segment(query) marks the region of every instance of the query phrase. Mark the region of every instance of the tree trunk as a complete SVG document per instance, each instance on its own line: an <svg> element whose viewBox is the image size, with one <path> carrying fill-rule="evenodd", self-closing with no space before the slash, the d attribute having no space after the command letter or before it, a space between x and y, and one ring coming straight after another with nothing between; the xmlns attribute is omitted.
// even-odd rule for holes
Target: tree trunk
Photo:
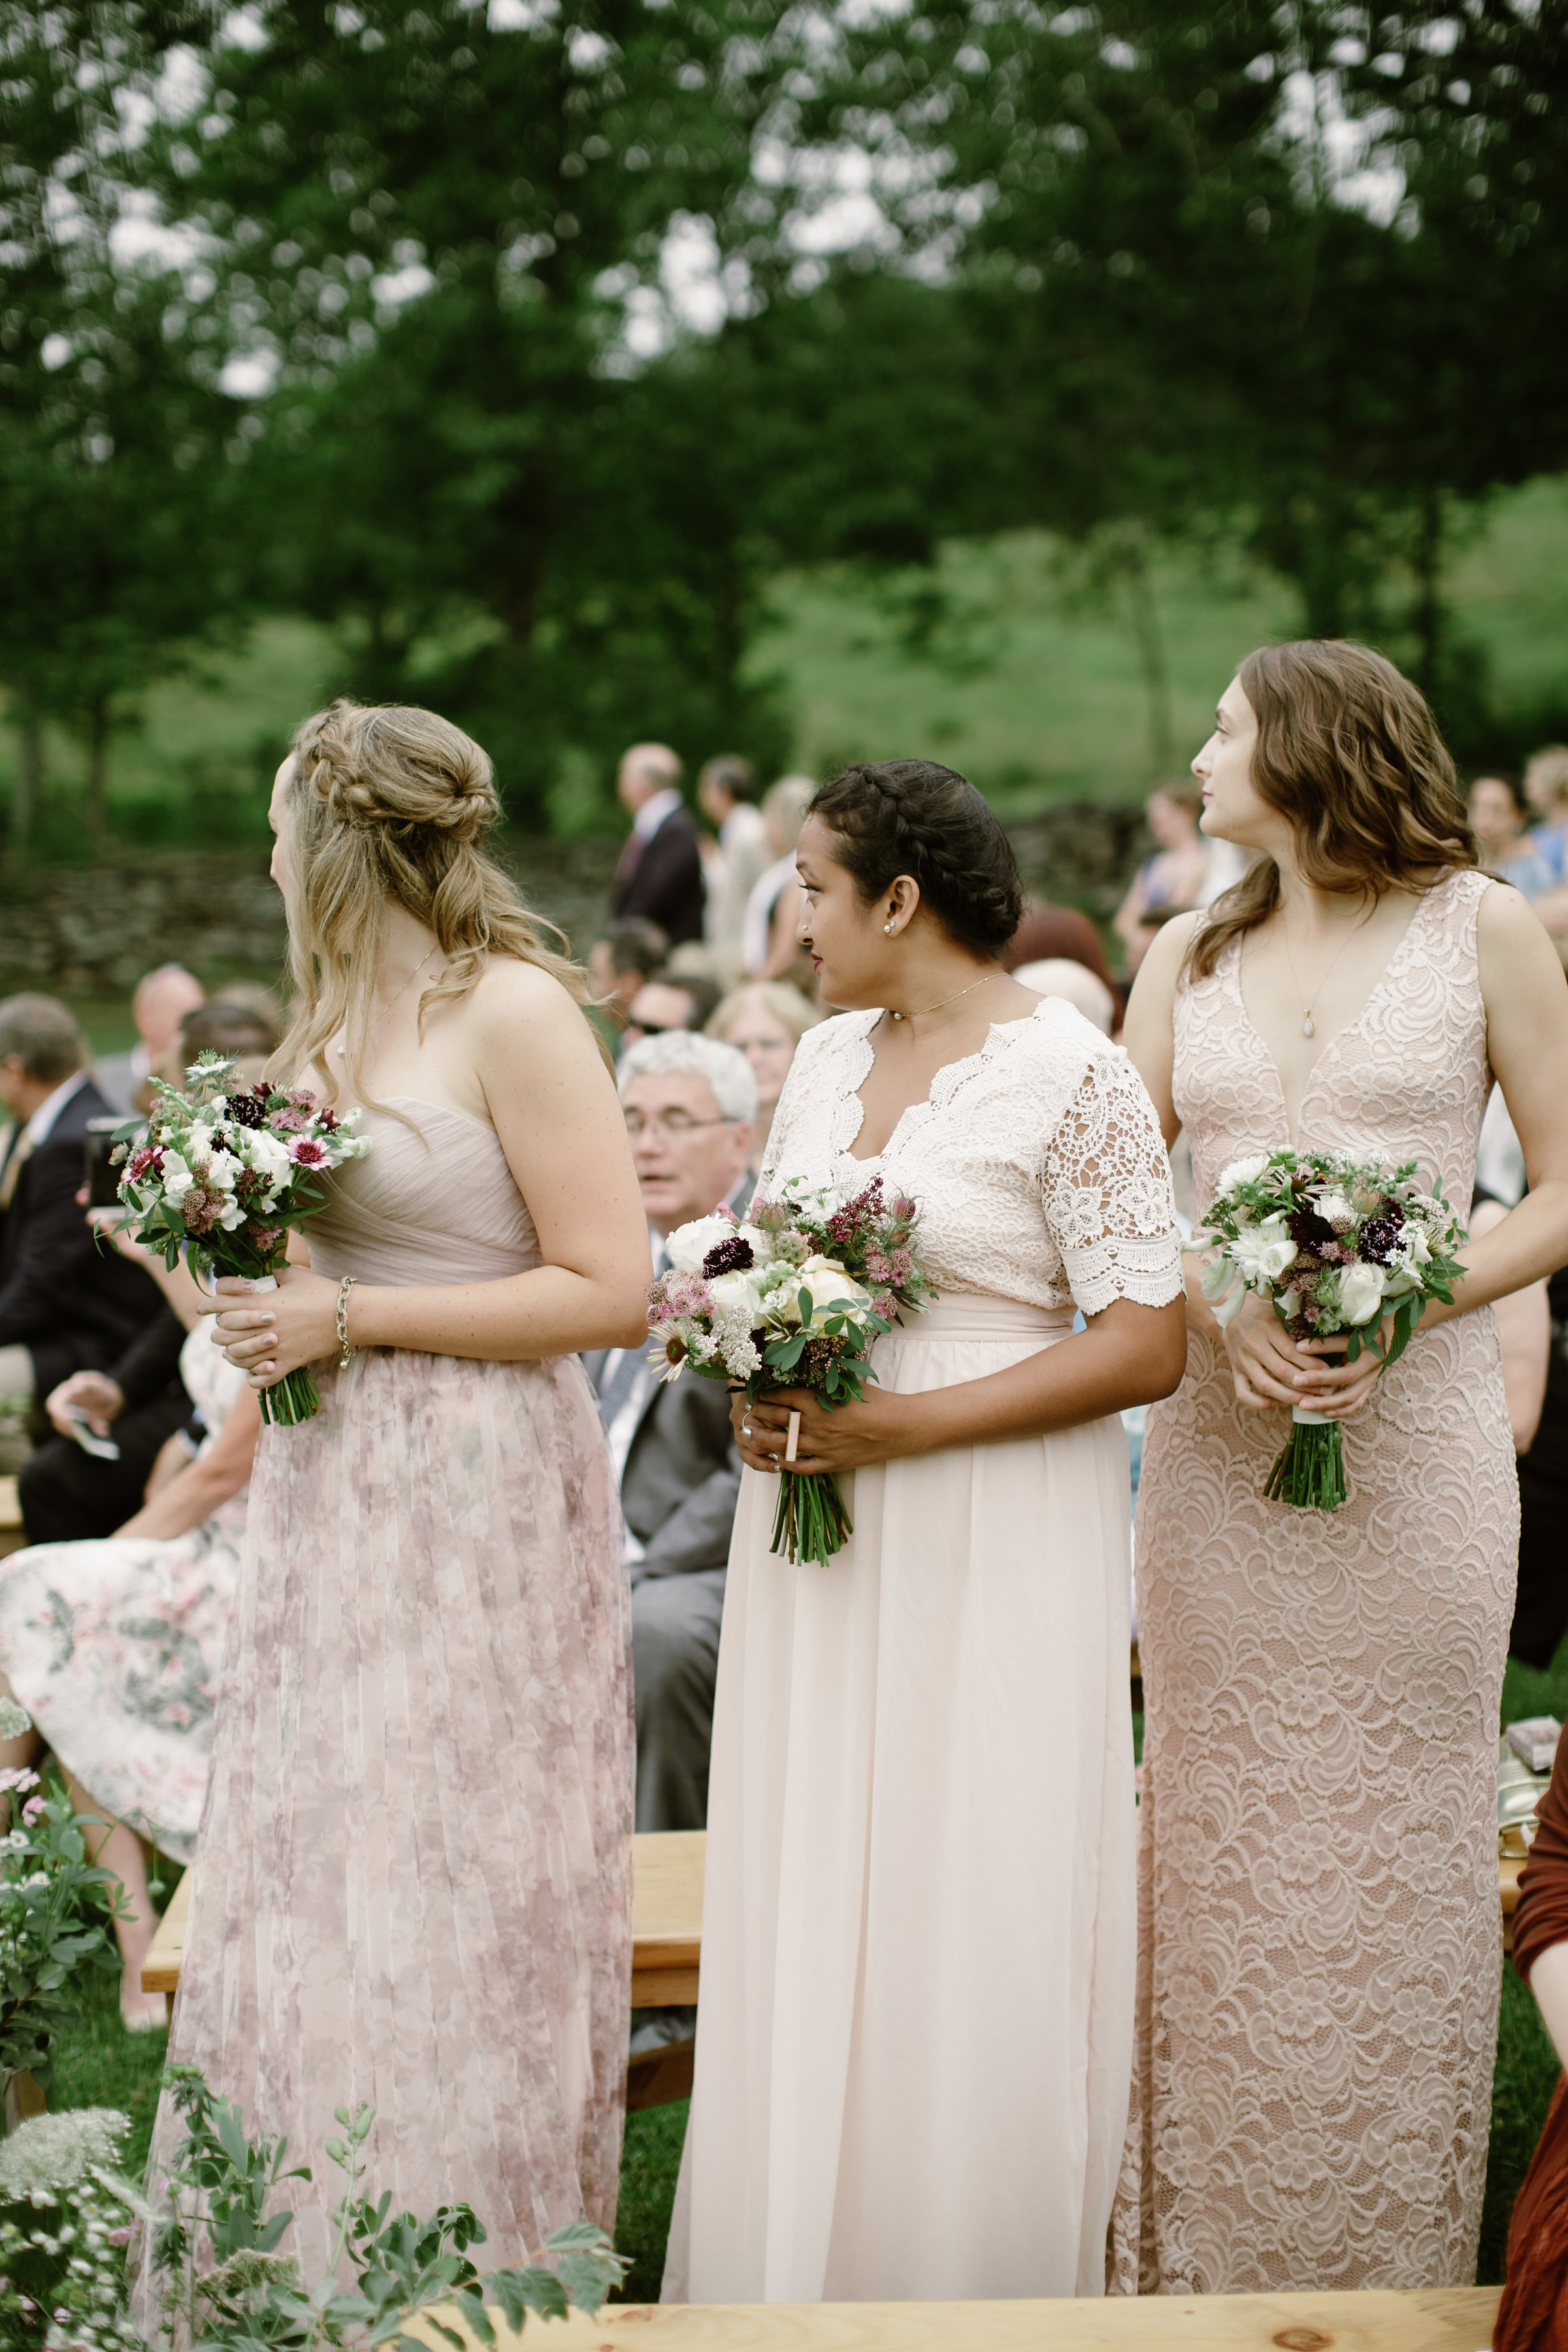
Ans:
<svg viewBox="0 0 1568 2352"><path fill-rule="evenodd" d="M22 704L17 712L17 763L10 814L10 844L13 856L19 863L26 860L42 795L43 777L42 720L35 705Z"/></svg>
<svg viewBox="0 0 1568 2352"><path fill-rule="evenodd" d="M1423 499L1415 556L1416 596L1413 620L1419 647L1416 665L1416 681L1429 700L1437 691L1443 619L1441 590L1443 560L1443 519L1440 492L1430 488Z"/></svg>
<svg viewBox="0 0 1568 2352"><path fill-rule="evenodd" d="M1169 774L1173 762L1173 727L1168 664L1148 570L1142 548L1134 547L1128 557L1127 576L1132 624L1146 698L1150 782L1156 782Z"/></svg>
<svg viewBox="0 0 1568 2352"><path fill-rule="evenodd" d="M89 845L95 855L102 846L106 832L110 728L108 698L100 695L89 706L87 727L88 765L87 832Z"/></svg>

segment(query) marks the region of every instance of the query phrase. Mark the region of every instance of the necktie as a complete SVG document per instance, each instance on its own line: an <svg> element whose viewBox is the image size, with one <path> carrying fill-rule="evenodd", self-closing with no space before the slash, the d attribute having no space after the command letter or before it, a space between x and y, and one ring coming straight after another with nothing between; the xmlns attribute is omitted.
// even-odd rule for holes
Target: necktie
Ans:
<svg viewBox="0 0 1568 2352"><path fill-rule="evenodd" d="M8 1210L12 1202L22 1166L31 1155L34 1148L31 1134L26 1129L13 1129L11 1141L4 1167L0 1173L0 1212Z"/></svg>
<svg viewBox="0 0 1568 2352"><path fill-rule="evenodd" d="M606 1429L612 1427L617 1415L632 1395L646 1368L644 1349L637 1348L618 1350L607 1360L600 1393L601 1409Z"/></svg>

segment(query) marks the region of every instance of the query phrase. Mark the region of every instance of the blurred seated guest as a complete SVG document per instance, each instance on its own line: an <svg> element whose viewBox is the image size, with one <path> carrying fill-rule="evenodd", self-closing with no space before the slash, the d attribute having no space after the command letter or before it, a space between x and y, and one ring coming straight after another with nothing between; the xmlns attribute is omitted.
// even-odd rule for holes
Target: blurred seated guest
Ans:
<svg viewBox="0 0 1568 2352"><path fill-rule="evenodd" d="M637 917L614 924L595 941L590 950L587 969L595 996L601 1001L598 1008L620 1031L626 1027L631 1003L647 981L661 971L669 951L668 937L658 925Z"/></svg>
<svg viewBox="0 0 1568 2352"><path fill-rule="evenodd" d="M636 1820L638 1832L705 1827L713 1696L726 1567L741 1474L725 1382L689 1375L668 1383L655 1379L642 1345L584 1357L604 1412L627 1529L637 1748ZM666 1271L665 1234L727 1203L739 1213L747 1202L756 1089L747 1059L733 1047L693 1034L672 1033L647 1038L626 1048L618 1066L617 1083L650 1232L656 1273Z"/></svg>
<svg viewBox="0 0 1568 2352"><path fill-rule="evenodd" d="M1155 788L1145 803L1146 822L1159 847L1142 863L1113 919L1112 927L1123 945L1128 973L1135 973L1157 929L1171 917L1205 903L1205 891L1209 876L1210 846L1197 825L1203 806L1202 790L1195 782L1173 782Z"/></svg>
<svg viewBox="0 0 1568 2352"><path fill-rule="evenodd" d="M1023 964L1068 958L1085 966L1109 987L1113 987L1113 977L1100 932L1092 919L1079 909L1032 901L1001 960L1005 969L1012 973Z"/></svg>
<svg viewBox="0 0 1568 2352"><path fill-rule="evenodd" d="M773 857L763 817L756 806L756 774L749 761L728 755L707 761L700 772L697 790L698 803L716 832L716 845L705 861L707 898L703 938L731 972L739 969L745 911L751 891Z"/></svg>
<svg viewBox="0 0 1568 2352"><path fill-rule="evenodd" d="M1531 848L1526 834L1531 807L1521 785L1507 778L1487 774L1473 781L1468 797L1468 814L1478 845L1480 863L1531 898L1552 886L1552 877L1545 862Z"/></svg>
<svg viewBox="0 0 1568 2352"><path fill-rule="evenodd" d="M645 984L631 1002L624 1041L627 1046L644 1038L674 1032L701 1029L717 1006L721 993L716 982L700 974L666 974Z"/></svg>
<svg viewBox="0 0 1568 2352"><path fill-rule="evenodd" d="M680 799L681 762L669 747L652 743L634 746L623 756L617 777L617 794L634 820L616 868L611 910L618 919L639 915L658 925L673 945L702 937L705 891L697 831Z"/></svg>
<svg viewBox="0 0 1568 2352"><path fill-rule="evenodd" d="M1568 746L1552 746L1535 754L1525 768L1524 788L1531 804L1545 821L1526 839L1525 853L1531 862L1525 878L1519 882L1546 928L1564 961L1568 963Z"/></svg>
<svg viewBox="0 0 1568 2352"><path fill-rule="evenodd" d="M826 1017L820 1008L808 1002L799 990L787 982L752 982L726 995L706 1024L706 1034L733 1046L743 1053L752 1071L758 1094L752 1166L753 1177L759 1169L779 1097L801 1036Z"/></svg>
<svg viewBox="0 0 1568 2352"><path fill-rule="evenodd" d="M261 1421L256 1391L214 1346L204 1321L185 1339L179 1370L209 1430L199 1451L107 1540L39 1545L0 1562L0 1676L32 1717L37 1730L0 1746L0 1765L29 1765L41 1736L58 1759L78 1810L110 1821L109 1834L89 1833L101 1859L124 1883L133 1918L116 1924L124 1966L121 2000L127 2024L162 2025L163 1999L140 1992L140 1969L155 1927L141 1839L183 1864L191 1861L205 1797L219 1666L244 1538L246 1495Z"/></svg>
<svg viewBox="0 0 1568 2352"><path fill-rule="evenodd" d="M1043 996L1064 997L1109 1037L1117 1026L1118 1003L1110 986L1078 960L1059 956L1023 964L1014 970L1012 976L1020 985Z"/></svg>
<svg viewBox="0 0 1568 2352"><path fill-rule="evenodd" d="M99 1252L78 1200L84 1182L84 1145L88 1121L114 1115L87 1071L88 1050L68 1008L46 995L24 993L0 1001L0 1099L16 1120L0 1156L0 1399L26 1401L29 1411L76 1370L103 1369L120 1360L133 1337L159 1315L159 1293L144 1270Z"/></svg>
<svg viewBox="0 0 1568 2352"><path fill-rule="evenodd" d="M1491 2338L1494 2352L1568 2352L1568 2081L1560 2074L1538 2144L1514 2204L1506 2247L1506 2281ZM1538 1809L1538 1830L1521 1879L1513 1926L1512 1964L1529 1986L1561 2062L1568 2066L1568 1736L1559 1739L1550 1786Z"/></svg>
<svg viewBox="0 0 1568 2352"><path fill-rule="evenodd" d="M169 1440L184 1430L193 1451L203 1432L177 1372L184 1337L206 1305L202 1293L183 1266L172 1270L112 1231L116 1212L90 1216L125 1259L146 1269L170 1302L139 1332L118 1361L105 1370L76 1371L48 1393L44 1409L58 1434L39 1448L19 1472L18 1493L27 1539L32 1544L106 1538L138 1506L155 1461ZM282 1034L277 1004L265 992L247 990L244 1003L224 996L188 1012L156 1075L174 1084L203 1051L239 1055L238 1075L247 1084L259 1078Z"/></svg>
<svg viewBox="0 0 1568 2352"><path fill-rule="evenodd" d="M170 962L146 973L138 984L132 1001L132 1014L138 1034L137 1043L127 1052L98 1059L95 1070L96 1081L110 1109L125 1116L147 1106L138 1098L149 1076L166 1059L185 1014L204 1002L205 992L193 975L181 965Z"/></svg>
<svg viewBox="0 0 1568 2352"><path fill-rule="evenodd" d="M778 780L763 798L762 810L772 861L755 883L748 898L742 929L742 959L743 971L752 978L777 979L790 974L800 956L796 930L802 901L795 869L795 849L807 810L817 788L811 778L792 773Z"/></svg>

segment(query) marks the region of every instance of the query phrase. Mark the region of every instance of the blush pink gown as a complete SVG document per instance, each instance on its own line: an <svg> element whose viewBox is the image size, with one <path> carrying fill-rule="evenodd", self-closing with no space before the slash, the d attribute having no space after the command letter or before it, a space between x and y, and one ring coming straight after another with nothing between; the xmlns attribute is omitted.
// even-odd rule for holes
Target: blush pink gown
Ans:
<svg viewBox="0 0 1568 2352"><path fill-rule="evenodd" d="M218 1704L217 1732L170 2057L202 2067L213 2090L242 2105L250 2132L288 2133L290 2161L311 2163L316 2182L290 2187L299 2219L284 2242L316 2276L342 2180L322 2154L338 2105L373 2105L367 2186L421 2216L454 2200L471 2202L488 2231L487 2266L534 2255L547 2231L580 2217L614 2226L629 2005L633 1771L627 1612L616 1489L594 1398L575 1358L506 1363L370 1349L315 1370L323 1409L308 1425L263 1431ZM373 1151L338 1175L331 1205L310 1226L313 1267L331 1278L424 1285L500 1278L540 1263L531 1223L494 1132L448 1110L405 1099L408 1118L366 1115ZM153 2143L153 2175L174 2148L177 2122L165 2097Z"/></svg>
<svg viewBox="0 0 1568 2352"><path fill-rule="evenodd" d="M1139 2008L1131 2126L1113 2229L1113 2281L1119 2291L1175 2294L1442 2287L1473 2281L1486 2167L1500 1967L1495 1809L1499 1708L1516 1576L1519 1496L1495 1318L1486 1307L1422 1332L1343 1432L1351 1499L1333 1516L1265 1501L1262 1488L1288 1416L1239 1412L1226 1351L1194 1336L1182 1388L1150 1412L1137 1517L1138 1621L1146 1705L1140 1867ZM1426 896L1364 1010L1321 1053L1302 1103L1297 1143L1417 1164L1465 1214L1490 1076L1475 936L1485 877L1465 870ZM1173 1100L1192 1143L1200 1211L1227 1162L1289 1140L1277 1069L1244 1007L1234 944L1211 976L1177 993Z"/></svg>

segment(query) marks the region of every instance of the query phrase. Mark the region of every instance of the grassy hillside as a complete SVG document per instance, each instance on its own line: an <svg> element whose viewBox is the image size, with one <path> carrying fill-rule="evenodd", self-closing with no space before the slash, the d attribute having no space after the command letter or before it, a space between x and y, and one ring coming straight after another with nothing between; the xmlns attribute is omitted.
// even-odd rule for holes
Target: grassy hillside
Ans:
<svg viewBox="0 0 1568 2352"><path fill-rule="evenodd" d="M821 775L850 758L921 751L967 771L1008 814L1022 816L1057 798L1133 799L1152 778L1147 698L1125 592L1088 594L1037 534L950 549L939 573L944 615L923 637L915 624L929 580L890 587L850 572L781 578L773 593L773 619L753 651L755 671L779 678L796 717L795 764ZM298 620L263 623L242 653L152 688L139 727L122 731L115 745L112 811L117 837L148 846L260 836L268 783L294 722L342 684L342 659L329 634ZM1450 572L1456 636L1480 656L1492 698L1526 725L1568 710L1568 478L1512 492L1478 518ZM1213 704L1241 653L1297 625L1293 600L1281 583L1249 576L1225 557L1162 562L1153 577L1153 604L1170 682L1172 761L1183 765L1206 732ZM45 852L79 851L74 814L82 770L78 746L58 735L48 745L55 811ZM580 830L603 826L608 806L569 790L560 797ZM9 788L15 742L0 727L0 796ZM694 758L721 747L685 745Z"/></svg>

